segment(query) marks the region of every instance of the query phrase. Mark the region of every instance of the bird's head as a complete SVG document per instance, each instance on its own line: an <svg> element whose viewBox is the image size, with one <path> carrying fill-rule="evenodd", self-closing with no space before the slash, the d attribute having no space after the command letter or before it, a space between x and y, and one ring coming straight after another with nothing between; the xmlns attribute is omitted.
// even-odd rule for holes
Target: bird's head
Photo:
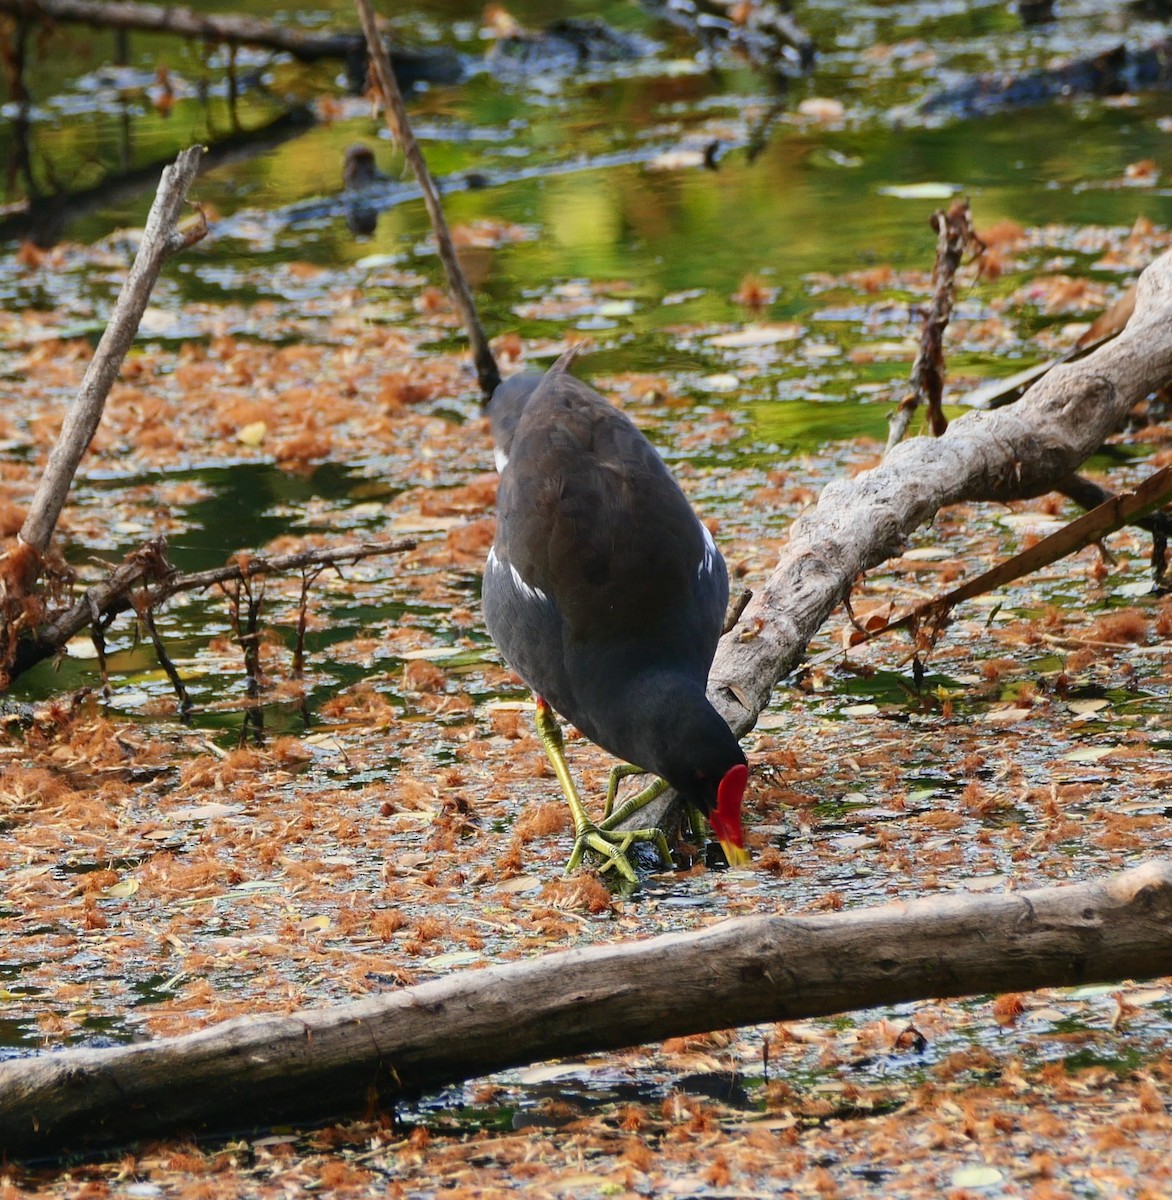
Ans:
<svg viewBox="0 0 1172 1200"><path fill-rule="evenodd" d="M630 746L624 756L666 780L679 794L682 800L695 806L705 815L731 866L742 865L750 860L745 848L741 809L749 772L745 755L726 721L707 700L702 688L679 676L662 675L644 678L642 687L629 689L625 698L634 706L631 710L641 715L639 744Z"/></svg>
<svg viewBox="0 0 1172 1200"><path fill-rule="evenodd" d="M490 420L498 471L502 472L507 464L515 432L526 405L544 376L534 372L526 372L509 378L497 386L487 407L487 414Z"/></svg>
<svg viewBox="0 0 1172 1200"><path fill-rule="evenodd" d="M750 860L746 850L741 810L749 772L745 758L735 738L722 719L713 712L714 719L720 722L722 736L703 743L699 741L692 743L688 763L683 770L665 776L685 801L692 803L706 816L714 836L721 845L730 866L741 866Z"/></svg>
<svg viewBox="0 0 1172 1200"><path fill-rule="evenodd" d="M728 768L718 784L716 804L708 815L709 823L714 834L721 845L730 866L734 867L746 864L749 860L749 855L744 845L744 834L741 817L741 809L749 770L745 763L738 763Z"/></svg>
<svg viewBox="0 0 1172 1200"><path fill-rule="evenodd" d="M741 812L744 792L748 777L748 767L738 750L738 760L726 768L708 772L703 769L693 770L691 787L676 787L686 799L692 801L705 814L713 834L722 847L729 865L735 867L749 862L749 855L745 848Z"/></svg>

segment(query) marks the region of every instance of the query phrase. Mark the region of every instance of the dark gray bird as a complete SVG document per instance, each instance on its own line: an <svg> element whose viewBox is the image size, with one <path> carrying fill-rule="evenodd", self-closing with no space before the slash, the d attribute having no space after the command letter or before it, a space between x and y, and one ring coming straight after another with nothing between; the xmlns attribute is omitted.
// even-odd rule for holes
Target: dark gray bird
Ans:
<svg viewBox="0 0 1172 1200"><path fill-rule="evenodd" d="M667 859L667 846L660 830L619 831L613 828L670 786L706 817L731 862L746 860L740 809L749 769L736 737L705 696L707 677L722 629L728 598L727 570L719 551L656 451L630 420L567 370L575 351L566 352L546 373L516 376L498 386L488 407L501 475L495 540L484 572L483 597L486 626L504 657L537 696L537 730L572 809L575 826L574 868L587 848L596 851L624 877L636 879L625 853L632 841L653 841ZM597 825L587 817L565 763L561 735L551 708L626 765L613 771L605 816ZM638 768L660 778L612 814L618 778Z"/></svg>

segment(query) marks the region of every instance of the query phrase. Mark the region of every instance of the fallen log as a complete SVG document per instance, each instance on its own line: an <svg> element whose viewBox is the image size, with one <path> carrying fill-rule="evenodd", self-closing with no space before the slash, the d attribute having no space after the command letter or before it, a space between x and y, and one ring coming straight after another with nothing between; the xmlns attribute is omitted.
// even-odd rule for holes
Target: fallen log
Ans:
<svg viewBox="0 0 1172 1200"><path fill-rule="evenodd" d="M461 973L375 998L284 1015L238 1018L189 1035L111 1049L68 1050L0 1063L0 1145L12 1157L115 1145L150 1136L221 1133L286 1121L322 1121L389 1106L398 1098L545 1058L602 1051L720 1028L804 1018L908 1001L1157 976L1172 971L1172 862L1160 860L1099 881L999 895L946 894L833 915L756 917L727 921L695 932L572 950Z"/></svg>
<svg viewBox="0 0 1172 1200"><path fill-rule="evenodd" d="M301 29L239 14L203 14L183 6L164 6L127 0L0 0L0 12L28 21L48 21L85 24L95 28L168 34L216 43L254 45L289 54L300 61L309 62L336 58L346 62L351 83L360 86L365 77L366 43L361 31L325 32ZM465 72L459 57L449 50L415 51L398 47L391 50L395 71L402 85L409 88L420 82L449 83L458 81Z"/></svg>

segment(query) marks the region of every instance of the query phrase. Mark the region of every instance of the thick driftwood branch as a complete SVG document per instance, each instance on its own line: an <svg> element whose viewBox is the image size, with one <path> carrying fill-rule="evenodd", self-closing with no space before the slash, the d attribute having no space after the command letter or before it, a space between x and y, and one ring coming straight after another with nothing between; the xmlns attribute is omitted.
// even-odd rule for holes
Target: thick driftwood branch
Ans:
<svg viewBox="0 0 1172 1200"><path fill-rule="evenodd" d="M501 381L499 370L485 335L465 277L458 260L436 186L412 131L404 102L384 43L379 34L370 0L354 0L366 37L368 51L384 101L387 125L420 187L447 279L450 294L468 336L482 393L487 401Z"/></svg>
<svg viewBox="0 0 1172 1200"><path fill-rule="evenodd" d="M196 146L180 153L174 164L164 169L136 257L96 350L42 474L18 538L40 559L47 551L75 473L98 426L108 394L130 346L162 266L169 256L203 237L207 227L202 223L186 236L175 229L186 203L187 192L198 170L203 148Z"/></svg>
<svg viewBox="0 0 1172 1200"><path fill-rule="evenodd" d="M1119 335L1078 360L1055 365L1012 406L963 414L938 438L918 437L902 441L872 470L827 484L815 506L796 519L772 573L745 608L736 626L722 638L709 676L708 697L739 737L750 732L778 682L798 664L808 643L861 574L901 552L911 534L947 505L967 501L1005 501L1040 495L1064 486L1072 474L1117 428L1130 408L1172 377L1172 252L1166 252L1145 270L1138 281L1135 312ZM674 828L679 816L674 792L669 791L639 813L639 824Z"/></svg>
<svg viewBox="0 0 1172 1200"><path fill-rule="evenodd" d="M893 449L881 465L854 478L834 481L825 488L816 506L796 520L773 573L746 608L737 627L722 640L710 675L709 696L739 735L751 729L777 682L797 663L808 642L860 574L902 551L909 535L947 505L964 501L1020 499L1051 491L1102 445L1134 404L1172 377L1172 253L1166 253L1145 270L1139 281L1135 315L1118 337L1078 362L1055 367L1010 408L968 413L954 421L941 438L911 438Z"/></svg>
<svg viewBox="0 0 1172 1200"><path fill-rule="evenodd" d="M51 20L63 23L78 23L106 29L169 34L220 43L256 45L288 53L305 62L328 57L345 58L361 47L361 37L355 32L333 34L302 30L251 17L233 14L203 14L183 6L166 6L122 0L0 0L0 11L30 21Z"/></svg>
<svg viewBox="0 0 1172 1200"><path fill-rule="evenodd" d="M1150 977L1172 971L1172 862L1154 862L1099 882L996 895L948 894L828 916L748 918L723 922L703 930L611 946L583 948L468 972L356 1003L280 1016L239 1018L187 1036L112 1049L70 1050L0 1063L0 1144L12 1155L121 1143L148 1136L224 1131L284 1121L334 1119L425 1090L550 1057L601 1051L719 1028L809 1017L912 1000Z"/></svg>
<svg viewBox="0 0 1172 1200"><path fill-rule="evenodd" d="M223 566L196 573L180 574L165 561L165 539L156 539L132 553L105 578L85 591L71 607L59 613L19 647L12 671L13 677L59 652L66 642L92 624L99 616L109 618L134 606L133 590L141 584L155 582L139 602L153 609L181 592L198 592L214 585L276 573L351 564L372 556L409 551L417 545L413 538L352 543L269 557L241 554Z"/></svg>

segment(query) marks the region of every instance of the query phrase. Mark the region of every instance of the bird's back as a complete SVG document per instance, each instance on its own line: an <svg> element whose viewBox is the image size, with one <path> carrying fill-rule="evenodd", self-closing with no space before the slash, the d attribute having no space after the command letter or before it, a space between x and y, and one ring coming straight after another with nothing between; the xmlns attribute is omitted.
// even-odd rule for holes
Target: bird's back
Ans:
<svg viewBox="0 0 1172 1200"><path fill-rule="evenodd" d="M638 762L638 746L629 745L631 714L624 711L623 683L648 672L674 674L701 694L723 623L728 593L726 568L713 542L653 447L627 418L586 385L555 367L538 383L515 424L498 495L497 535L485 578L484 602L487 627L506 658L533 690L612 754Z"/></svg>

